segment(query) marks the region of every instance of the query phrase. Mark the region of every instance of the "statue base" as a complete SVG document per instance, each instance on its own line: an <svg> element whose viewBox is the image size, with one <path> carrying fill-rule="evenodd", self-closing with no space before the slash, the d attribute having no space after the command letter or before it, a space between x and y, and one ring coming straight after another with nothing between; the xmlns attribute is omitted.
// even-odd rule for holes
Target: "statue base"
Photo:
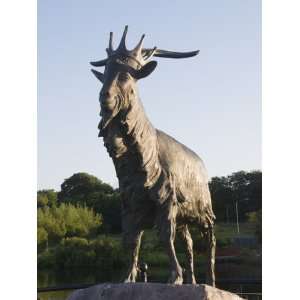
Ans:
<svg viewBox="0 0 300 300"><path fill-rule="evenodd" d="M68 300L143 300L145 299L150 300L241 300L242 298L232 293L203 284L197 285L186 284L182 285L177 285L158 283L122 283L118 284L106 283L93 286L89 288L75 291L69 296Z"/></svg>

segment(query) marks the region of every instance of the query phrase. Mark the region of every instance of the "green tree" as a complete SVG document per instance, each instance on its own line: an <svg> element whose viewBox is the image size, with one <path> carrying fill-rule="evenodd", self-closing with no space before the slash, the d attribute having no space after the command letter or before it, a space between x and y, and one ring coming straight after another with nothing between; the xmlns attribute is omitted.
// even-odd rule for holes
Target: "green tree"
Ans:
<svg viewBox="0 0 300 300"><path fill-rule="evenodd" d="M66 232L65 224L63 219L62 218L58 218L54 211L58 208L54 207L50 208L46 206L47 207L39 208L38 207L37 216L38 229L42 230L42 228L46 231L48 235L48 239L50 243L54 243L57 242L65 236Z"/></svg>
<svg viewBox="0 0 300 300"><path fill-rule="evenodd" d="M37 206L38 208L43 207L48 205L48 199L46 195L39 192L37 194Z"/></svg>
<svg viewBox="0 0 300 300"><path fill-rule="evenodd" d="M104 183L96 177L86 173L76 173L65 180L61 186L61 192L58 193L58 198L60 203L71 203L77 205L86 206L94 209L95 212L103 216L103 231L109 233L116 233L121 232L121 208L120 195L118 191L113 189L109 184Z"/></svg>
<svg viewBox="0 0 300 300"><path fill-rule="evenodd" d="M259 242L262 243L262 209L260 209L257 213L257 217L256 230L255 232Z"/></svg>
<svg viewBox="0 0 300 300"><path fill-rule="evenodd" d="M247 221L247 213L261 209L262 199L262 173L259 171L246 172L244 171L240 171L232 174L228 177L229 183L232 191L232 195L234 203L238 201L239 217L241 221Z"/></svg>
<svg viewBox="0 0 300 300"><path fill-rule="evenodd" d="M228 177L213 177L209 183L209 186L211 194L213 209L217 219L217 221L221 221L225 222L226 221L228 222L233 220L233 212L232 207L233 209L232 200L232 191L229 184Z"/></svg>
<svg viewBox="0 0 300 300"><path fill-rule="evenodd" d="M250 223L254 224L255 228L255 234L257 238L257 239L261 244L262 240L262 211L260 208L260 210L248 213L247 215L249 223Z"/></svg>
<svg viewBox="0 0 300 300"><path fill-rule="evenodd" d="M37 242L38 246L42 246L46 244L48 240L48 234L44 227L38 227L37 230Z"/></svg>
<svg viewBox="0 0 300 300"><path fill-rule="evenodd" d="M249 172L243 171L239 171L225 177L213 177L209 183L212 199L213 208L217 218L217 221L224 221L229 220L231 223L235 218L235 204L237 201L240 221L247 221L247 213L260 210L262 201L262 175L261 171L253 171Z"/></svg>
<svg viewBox="0 0 300 300"><path fill-rule="evenodd" d="M67 237L71 237L75 236L80 237L88 237L93 236L97 233L100 228L102 224L102 219L101 215L97 214L91 209L87 207L76 207L71 204L61 204L60 206L46 207L38 208L38 231L41 236L41 240L43 235L46 231L49 242L53 244L59 242L62 238Z"/></svg>
<svg viewBox="0 0 300 300"><path fill-rule="evenodd" d="M66 179L65 179L61 186L61 190L58 194L59 201L66 202L81 204L86 204L91 195L95 193L111 194L115 191L110 185L102 182L101 180L94 176L86 173L77 173Z"/></svg>
<svg viewBox="0 0 300 300"><path fill-rule="evenodd" d="M89 207L93 207L94 210L99 213L103 216L103 231L107 233L121 233L121 206L120 195L117 191L112 194L95 193L88 201L87 204Z"/></svg>
<svg viewBox="0 0 300 300"><path fill-rule="evenodd" d="M47 190L41 190L37 192L37 205L38 207L51 206L56 206L57 202L57 191L56 193L53 189L49 189Z"/></svg>

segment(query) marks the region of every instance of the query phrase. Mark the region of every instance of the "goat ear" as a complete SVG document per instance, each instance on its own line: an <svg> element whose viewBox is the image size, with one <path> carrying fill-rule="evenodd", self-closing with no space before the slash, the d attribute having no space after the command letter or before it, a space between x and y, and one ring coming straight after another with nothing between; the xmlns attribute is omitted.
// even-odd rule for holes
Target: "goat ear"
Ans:
<svg viewBox="0 0 300 300"><path fill-rule="evenodd" d="M150 61L140 69L136 71L135 71L134 75L135 79L140 79L146 77L152 73L156 67L157 66L157 62L155 61Z"/></svg>
<svg viewBox="0 0 300 300"><path fill-rule="evenodd" d="M93 74L98 78L96 79L100 80L103 84L104 80L104 74L93 69L90 70L94 73Z"/></svg>

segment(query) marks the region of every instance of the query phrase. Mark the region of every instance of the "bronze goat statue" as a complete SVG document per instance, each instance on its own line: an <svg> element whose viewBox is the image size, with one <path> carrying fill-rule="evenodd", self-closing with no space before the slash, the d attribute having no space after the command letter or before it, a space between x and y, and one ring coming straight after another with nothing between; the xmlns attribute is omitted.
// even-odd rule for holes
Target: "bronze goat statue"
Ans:
<svg viewBox="0 0 300 300"><path fill-rule="evenodd" d="M214 222L215 218L212 208L207 175L203 162L194 152L165 133L155 128L148 119L138 95L137 88L137 81L149 75L153 72L157 65L157 61L150 61L151 57L185 58L197 55L199 51L185 52L175 52L157 49L149 49L141 47L145 34L133 50L127 50L125 43L128 26L126 26L118 48L114 50L112 45L113 33L110 33L109 45L107 49L108 58L90 63L95 67L105 67L104 73L92 70L94 74L103 84L100 94L99 101L101 107L99 129L99 136L103 137L105 147L113 161L118 179L122 205L122 221L123 239L125 247L130 253L130 267L125 282L135 282L138 270L138 258L142 235L145 229L156 227L159 233L159 237L165 246L170 260L170 273L169 282L175 284L183 284L183 271L177 259L174 244L176 232L180 233L185 245L188 264L186 271L186 283L195 284L193 260L193 242L188 229L188 224L195 224L206 239L208 247L208 257L206 282L214 287L215 282L214 267L216 242L214 232Z"/></svg>

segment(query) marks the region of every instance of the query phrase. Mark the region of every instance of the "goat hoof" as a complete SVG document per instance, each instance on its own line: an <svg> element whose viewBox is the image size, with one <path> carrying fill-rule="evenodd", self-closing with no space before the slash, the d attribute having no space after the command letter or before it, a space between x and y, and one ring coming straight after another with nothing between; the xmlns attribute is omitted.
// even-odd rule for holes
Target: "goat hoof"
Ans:
<svg viewBox="0 0 300 300"><path fill-rule="evenodd" d="M180 285L183 283L183 279L182 275L176 272L172 272L171 276L168 281L168 283Z"/></svg>
<svg viewBox="0 0 300 300"><path fill-rule="evenodd" d="M197 284L196 281L194 274L191 272L187 272L186 277L186 283L189 284Z"/></svg>

